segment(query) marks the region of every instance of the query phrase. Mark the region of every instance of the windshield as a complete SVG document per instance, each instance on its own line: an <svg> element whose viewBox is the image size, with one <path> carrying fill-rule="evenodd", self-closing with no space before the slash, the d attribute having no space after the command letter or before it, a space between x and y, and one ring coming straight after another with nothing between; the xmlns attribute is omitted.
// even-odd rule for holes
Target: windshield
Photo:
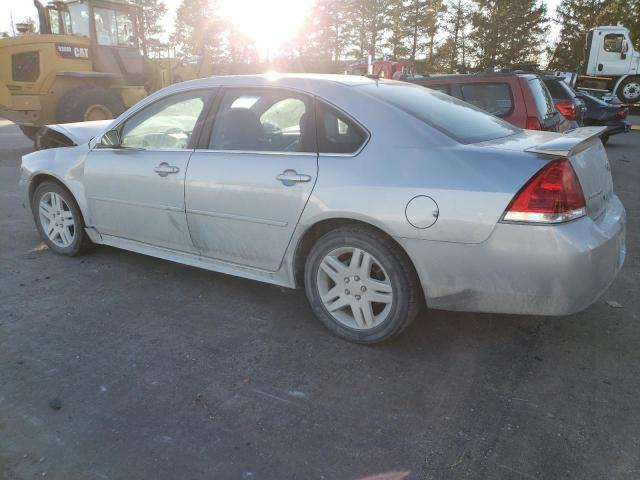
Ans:
<svg viewBox="0 0 640 480"><path fill-rule="evenodd" d="M88 8L86 4L76 3L78 4L68 4L69 19L71 28L71 34L90 37L89 18Z"/></svg>
<svg viewBox="0 0 640 480"><path fill-rule="evenodd" d="M442 132L457 141L464 144L479 142L509 136L517 133L521 130L467 103L446 94L417 85L391 82L376 82L376 84L360 86L369 94L406 112Z"/></svg>
<svg viewBox="0 0 640 480"><path fill-rule="evenodd" d="M135 47L134 26L134 16L127 12L103 8L94 8L94 18L98 45L128 46Z"/></svg>
<svg viewBox="0 0 640 480"><path fill-rule="evenodd" d="M56 34L65 34L90 37L89 16L87 4L75 3L63 6L59 9L55 7L48 7L47 10L49 15L49 19L51 27L51 33Z"/></svg>

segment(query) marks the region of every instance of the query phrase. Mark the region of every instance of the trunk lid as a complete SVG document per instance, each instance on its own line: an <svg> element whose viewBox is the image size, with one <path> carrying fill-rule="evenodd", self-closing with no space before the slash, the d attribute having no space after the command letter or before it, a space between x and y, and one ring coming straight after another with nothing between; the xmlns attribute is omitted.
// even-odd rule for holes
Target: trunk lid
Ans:
<svg viewBox="0 0 640 480"><path fill-rule="evenodd" d="M546 156L550 159L561 157L568 158L579 179L585 198L587 213L592 219L598 218L605 210L608 202L613 193L613 185L610 166L605 149L598 136L604 131L607 127L585 127L575 129L564 133L536 132L525 131L515 136L485 142L480 145L512 150L529 152Z"/></svg>

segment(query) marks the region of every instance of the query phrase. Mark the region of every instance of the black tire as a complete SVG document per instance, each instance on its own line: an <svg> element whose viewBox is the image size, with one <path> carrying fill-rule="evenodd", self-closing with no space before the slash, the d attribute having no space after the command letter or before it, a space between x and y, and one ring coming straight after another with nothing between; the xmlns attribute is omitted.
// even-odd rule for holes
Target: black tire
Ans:
<svg viewBox="0 0 640 480"><path fill-rule="evenodd" d="M633 77L629 77L622 81L617 90L616 94L620 100L624 103L636 103L640 102L640 77L635 76ZM630 84L635 84L628 89L636 94L633 96L627 96L624 92L625 88Z"/></svg>
<svg viewBox="0 0 640 480"><path fill-rule="evenodd" d="M33 213L36 225L42 239L54 253L66 256L75 256L81 254L91 243L84 229L85 226L82 214L74 198L67 190L57 183L52 181L46 181L38 185L33 195L32 205ZM73 229L73 242L67 247L62 247L50 239L45 232L39 210L40 200L48 193L54 193L61 196L72 215L74 224Z"/></svg>
<svg viewBox="0 0 640 480"><path fill-rule="evenodd" d="M56 118L59 123L67 123L80 122L91 120L90 116L92 112L98 111L104 114L105 119L114 118L121 114L126 109L121 99L105 88L94 86L89 86L69 90L60 99L58 105Z"/></svg>
<svg viewBox="0 0 640 480"><path fill-rule="evenodd" d="M304 274L306 295L314 312L327 328L340 337L355 343L366 344L381 343L399 335L415 318L424 303L421 287L413 266L405 253L400 250L394 242L368 227L355 225L336 229L324 235L314 244L306 260ZM393 300L389 311L381 322L369 329L350 328L333 317L321 300L317 279L321 261L331 252L344 247L353 247L361 249L373 255L387 273L393 292Z"/></svg>
<svg viewBox="0 0 640 480"><path fill-rule="evenodd" d="M602 143L606 145L610 138L611 137L607 134L602 134L600 138Z"/></svg>

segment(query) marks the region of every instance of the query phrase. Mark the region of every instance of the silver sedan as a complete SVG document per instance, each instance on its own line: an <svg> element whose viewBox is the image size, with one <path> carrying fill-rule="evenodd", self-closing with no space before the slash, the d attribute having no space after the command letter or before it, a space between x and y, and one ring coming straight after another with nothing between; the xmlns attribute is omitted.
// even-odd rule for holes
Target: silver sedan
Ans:
<svg viewBox="0 0 640 480"><path fill-rule="evenodd" d="M621 267L625 256L625 210L613 190L610 167L596 128L580 128L564 134L523 131L445 94L409 84L358 77L320 75L214 77L175 85L151 95L112 121L49 126L56 143L70 146L39 151L23 156L21 182L25 203L31 210L41 236L51 250L62 255L78 255L89 243L109 245L181 263L294 288L303 286L315 315L334 333L353 342L376 343L397 335L413 320L422 307L485 312L554 315L571 314L589 306L607 289Z"/></svg>

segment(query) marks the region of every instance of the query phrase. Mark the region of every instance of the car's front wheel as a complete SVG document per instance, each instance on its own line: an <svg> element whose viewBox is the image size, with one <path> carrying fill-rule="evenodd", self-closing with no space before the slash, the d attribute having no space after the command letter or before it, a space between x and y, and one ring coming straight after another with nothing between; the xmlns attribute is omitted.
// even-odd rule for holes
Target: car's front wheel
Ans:
<svg viewBox="0 0 640 480"><path fill-rule="evenodd" d="M340 228L323 235L311 249L305 265L305 290L312 308L320 320L335 334L350 341L366 344L379 343L397 336L413 321L423 303L420 285L409 259L391 240L367 227L353 226Z"/></svg>
<svg viewBox="0 0 640 480"><path fill-rule="evenodd" d="M35 220L38 230L43 240L53 252L67 256L74 256L80 253L90 243L84 230L84 224L80 210L71 194L55 182L45 181L38 186L34 193L32 202Z"/></svg>

